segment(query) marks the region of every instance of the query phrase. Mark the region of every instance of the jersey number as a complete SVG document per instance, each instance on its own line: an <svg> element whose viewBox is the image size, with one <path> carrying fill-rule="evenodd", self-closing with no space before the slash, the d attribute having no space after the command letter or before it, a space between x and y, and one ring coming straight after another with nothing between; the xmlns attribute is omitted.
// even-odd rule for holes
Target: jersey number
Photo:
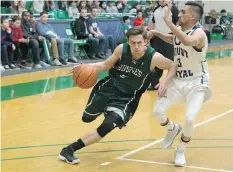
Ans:
<svg viewBox="0 0 233 172"><path fill-rule="evenodd" d="M177 59L178 65L178 67L182 67L182 64L180 58Z"/></svg>

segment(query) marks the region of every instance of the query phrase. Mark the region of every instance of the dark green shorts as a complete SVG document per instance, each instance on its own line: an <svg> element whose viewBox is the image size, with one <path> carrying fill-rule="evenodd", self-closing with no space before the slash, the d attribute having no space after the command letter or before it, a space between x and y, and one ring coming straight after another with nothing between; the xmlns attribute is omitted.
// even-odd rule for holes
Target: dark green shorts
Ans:
<svg viewBox="0 0 233 172"><path fill-rule="evenodd" d="M103 113L104 113L106 116L108 111L113 111L119 115L121 117L122 121L122 125L117 127L121 128L131 119L135 112L138 106L139 101L141 97L140 93L131 94L127 94L122 92L115 87L114 87L110 78L106 77L98 82L93 89L88 101L84 114L94 118L98 116Z"/></svg>

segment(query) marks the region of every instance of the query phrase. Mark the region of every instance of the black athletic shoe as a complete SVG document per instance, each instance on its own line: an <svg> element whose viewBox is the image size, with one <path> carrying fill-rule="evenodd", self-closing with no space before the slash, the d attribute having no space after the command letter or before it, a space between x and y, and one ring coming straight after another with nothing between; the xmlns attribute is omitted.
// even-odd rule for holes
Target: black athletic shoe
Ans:
<svg viewBox="0 0 233 172"><path fill-rule="evenodd" d="M63 148L60 154L59 155L59 159L60 159L70 164L76 164L80 162L81 161L72 154L74 154L74 150L70 147L69 146L64 148Z"/></svg>
<svg viewBox="0 0 233 172"><path fill-rule="evenodd" d="M67 63L65 59L60 58L59 60L63 65L67 65Z"/></svg>

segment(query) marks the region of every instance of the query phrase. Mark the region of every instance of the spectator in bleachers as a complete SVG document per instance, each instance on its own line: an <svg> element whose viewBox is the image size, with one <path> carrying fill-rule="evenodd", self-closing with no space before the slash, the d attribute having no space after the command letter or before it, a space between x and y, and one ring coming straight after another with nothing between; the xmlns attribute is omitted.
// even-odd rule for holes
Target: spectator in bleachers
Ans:
<svg viewBox="0 0 233 172"><path fill-rule="evenodd" d="M93 5L97 7L99 7L99 3L100 4L99 0L93 0Z"/></svg>
<svg viewBox="0 0 233 172"><path fill-rule="evenodd" d="M130 25L131 20L129 16L124 16L123 19L123 23L121 27L122 31L124 32L124 36L122 42L127 42L127 38L126 33L127 35L128 30L132 28L131 23Z"/></svg>
<svg viewBox="0 0 233 172"><path fill-rule="evenodd" d="M89 11L90 12L93 5L93 0L87 0L87 5L86 3L87 11ZM97 11L98 13L98 8Z"/></svg>
<svg viewBox="0 0 233 172"><path fill-rule="evenodd" d="M143 14L141 10L138 10L137 12L137 16L135 20L134 21L134 26L141 26L144 22L144 18L142 14Z"/></svg>
<svg viewBox="0 0 233 172"><path fill-rule="evenodd" d="M122 1L118 1L116 5L117 9L119 13L123 13L124 11L125 6L123 5Z"/></svg>
<svg viewBox="0 0 233 172"><path fill-rule="evenodd" d="M139 2L137 2L129 12L130 13L137 13L138 10L141 10L141 7Z"/></svg>
<svg viewBox="0 0 233 172"><path fill-rule="evenodd" d="M47 11L48 12L52 10L56 10L54 4L55 3L51 0L45 0L44 3L43 11Z"/></svg>
<svg viewBox="0 0 233 172"><path fill-rule="evenodd" d="M90 12L90 8L89 10L86 3L86 1L80 1L79 8L78 8L80 12L82 8L86 8L88 13Z"/></svg>
<svg viewBox="0 0 233 172"><path fill-rule="evenodd" d="M100 4L99 0L94 0L91 6L92 9L93 6L97 8L97 13L101 13L102 9L100 6Z"/></svg>
<svg viewBox="0 0 233 172"><path fill-rule="evenodd" d="M19 69L13 64L13 52L16 48L14 44L13 43L11 34L11 30L9 26L9 22L7 18L3 17L1 17L1 62L5 70L15 69Z"/></svg>
<svg viewBox="0 0 233 172"><path fill-rule="evenodd" d="M11 1L1 1L1 7L5 7L9 8L11 5Z"/></svg>
<svg viewBox="0 0 233 172"><path fill-rule="evenodd" d="M32 10L36 13L41 13L43 11L44 7L44 2L46 1L42 0L32 0Z"/></svg>
<svg viewBox="0 0 233 172"><path fill-rule="evenodd" d="M51 41L51 39L56 39L57 44L58 48L59 60L55 58L54 60L53 58L53 65L60 65L59 62L60 61L63 65L66 65L67 63L64 56L64 46L67 45L68 47L68 62L77 62L77 61L74 56L74 44L72 39L62 38L60 38L50 24L47 23L48 17L48 13L46 12L41 12L40 15L41 19L40 20L36 26L36 29L40 35L44 36L47 39Z"/></svg>
<svg viewBox="0 0 233 172"><path fill-rule="evenodd" d="M68 11L68 13L69 17L74 18L78 18L79 16L78 12L79 14L79 11L77 7L77 2L75 1L71 1L73 2L69 2Z"/></svg>
<svg viewBox="0 0 233 172"><path fill-rule="evenodd" d="M132 7L128 4L128 0L122 0L122 4L124 11L123 9L123 13L128 13Z"/></svg>
<svg viewBox="0 0 233 172"><path fill-rule="evenodd" d="M64 1L59 1L57 2L58 6L58 9L66 11L68 8L68 4L67 0L62 0Z"/></svg>
<svg viewBox="0 0 233 172"><path fill-rule="evenodd" d="M90 48L88 52L88 57L91 59L96 59L95 54L98 54L99 48L99 40L95 38L94 38L92 34L89 34L86 22L87 14L87 9L83 8L81 10L80 16L75 22L75 30L77 37L77 39L87 39L88 44L90 44Z"/></svg>
<svg viewBox="0 0 233 172"><path fill-rule="evenodd" d="M92 7L93 3L93 0L87 0L87 6Z"/></svg>
<svg viewBox="0 0 233 172"><path fill-rule="evenodd" d="M26 11L25 10L22 14L21 25L22 30L24 38L30 39L29 40L29 45L32 49L32 53L33 57L34 68L41 68L42 66L46 67L49 65L41 61L40 63L40 51L39 46L41 45L42 48L42 41L46 39L45 38L37 33L33 24L30 20L30 13ZM49 45L49 41L48 40L47 45Z"/></svg>
<svg viewBox="0 0 233 172"><path fill-rule="evenodd" d="M106 42L106 38L101 32L99 28L98 23L96 17L97 13L97 9L96 7L92 7L91 11L91 15L90 16L86 21L88 29L88 32L94 37L90 37L90 39L94 39L98 41L99 43L99 53L95 54L100 58L104 58L104 51Z"/></svg>
<svg viewBox="0 0 233 172"><path fill-rule="evenodd" d="M13 16L12 19L12 23L10 25L12 36L13 43L15 44L16 48L16 53L14 55L16 60L18 61L20 60L19 66L22 68L27 69L31 69L31 63L30 65L27 61L28 52L28 48L29 38L24 38L23 35L22 30L20 26L21 22L20 17L16 16ZM22 53L21 59L19 58L21 53L19 52L23 52Z"/></svg>
<svg viewBox="0 0 233 172"><path fill-rule="evenodd" d="M11 5L8 9L8 13L13 14L17 14L18 16L19 12L19 1L17 0L13 0L15 1L11 1Z"/></svg>
<svg viewBox="0 0 233 172"><path fill-rule="evenodd" d="M107 12L108 13L118 13L118 10L116 6L115 6L113 1L108 1Z"/></svg>
<svg viewBox="0 0 233 172"><path fill-rule="evenodd" d="M153 2L147 1L143 1L139 4L141 4L141 9L143 13L144 18L146 18L150 16L153 8L154 7L152 3Z"/></svg>
<svg viewBox="0 0 233 172"><path fill-rule="evenodd" d="M27 11L26 7L25 9L26 1L24 0L20 0L19 3L18 7L19 15L20 17L24 11Z"/></svg>
<svg viewBox="0 0 233 172"><path fill-rule="evenodd" d="M30 11L29 14L30 12L30 20L33 24L34 28L35 27L37 23L38 23L33 14L34 13Z"/></svg>
<svg viewBox="0 0 233 172"><path fill-rule="evenodd" d="M100 12L103 13L107 13L107 3L105 1L101 1L99 5L100 9Z"/></svg>
<svg viewBox="0 0 233 172"><path fill-rule="evenodd" d="M130 25L131 20L129 16L125 16L123 17L123 21L122 30L124 31L125 37L126 35L128 31L128 30L132 28L131 23Z"/></svg>
<svg viewBox="0 0 233 172"><path fill-rule="evenodd" d="M232 22L233 22L233 15L226 13L228 12L224 9L222 10L221 11L221 16L220 21L220 25L225 24Z"/></svg>

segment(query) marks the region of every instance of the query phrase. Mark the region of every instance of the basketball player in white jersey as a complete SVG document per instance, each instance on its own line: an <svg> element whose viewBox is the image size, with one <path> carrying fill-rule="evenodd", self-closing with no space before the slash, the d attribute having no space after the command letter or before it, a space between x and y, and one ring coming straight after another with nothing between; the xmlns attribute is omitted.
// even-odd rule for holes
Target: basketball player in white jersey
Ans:
<svg viewBox="0 0 233 172"><path fill-rule="evenodd" d="M165 13L164 20L173 33L173 36L159 32L155 30L149 32L149 37L153 36L157 36L169 43L174 44L175 55L174 59L177 63L178 68L175 77L168 85L166 96L162 97L158 97L154 107L153 114L158 120L161 126L166 126L167 130L167 133L163 140L163 148L167 148L171 146L176 136L182 131L181 140L178 147L175 152L175 166L185 166L186 162L184 153L186 147L194 132L194 125L196 116L200 110L203 103L211 97L211 91L208 85L209 80L208 65L205 58L208 45L207 38L204 31L199 26L198 20L199 21L203 14L203 8L197 1L188 1L179 14L179 23L180 27L175 26L169 19L169 9ZM183 128L179 125L169 120L165 113L170 106L183 100L187 104L187 108Z"/></svg>

